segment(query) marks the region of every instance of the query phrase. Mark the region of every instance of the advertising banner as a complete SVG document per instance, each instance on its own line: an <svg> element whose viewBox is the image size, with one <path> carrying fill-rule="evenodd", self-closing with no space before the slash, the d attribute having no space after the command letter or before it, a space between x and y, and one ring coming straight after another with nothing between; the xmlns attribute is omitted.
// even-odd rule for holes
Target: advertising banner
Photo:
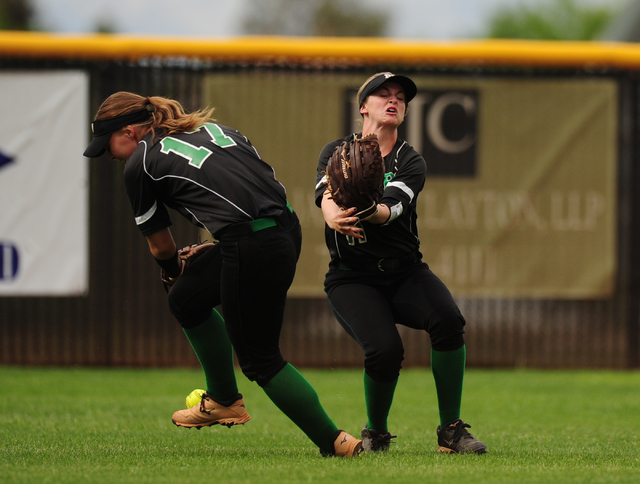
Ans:
<svg viewBox="0 0 640 484"><path fill-rule="evenodd" d="M88 290L88 162L82 155L88 139L88 75L81 72L40 72L3 72L0 76L0 296L71 296L85 294Z"/></svg>
<svg viewBox="0 0 640 484"><path fill-rule="evenodd" d="M412 102L399 134L426 158L427 180L418 200L418 227L424 259L456 296L510 298L607 298L613 293L616 273L617 147L618 94L616 81L610 79L521 77L412 76L418 87L418 94ZM210 75L205 84L205 92L219 122L237 128L252 141L266 161L274 166L279 180L287 187L289 201L300 218L304 233L303 251L291 295L324 295L322 285L329 258L324 239L322 212L314 205L314 182L318 156L325 143L360 130L356 91L367 76L339 74L251 72Z"/></svg>

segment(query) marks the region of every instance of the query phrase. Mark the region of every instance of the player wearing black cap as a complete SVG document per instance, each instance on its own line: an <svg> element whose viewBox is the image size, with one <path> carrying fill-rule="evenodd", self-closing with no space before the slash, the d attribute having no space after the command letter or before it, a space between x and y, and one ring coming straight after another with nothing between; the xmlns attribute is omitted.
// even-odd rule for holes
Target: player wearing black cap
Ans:
<svg viewBox="0 0 640 484"><path fill-rule="evenodd" d="M394 437L388 430L388 418L403 359L404 349L396 324L428 332L431 340L431 362L438 400L440 423L437 429L438 451L446 453L486 453L486 446L467 431L470 426L460 419L462 392L466 355L464 332L465 321L448 289L422 260L416 222L417 198L425 183L426 163L422 156L398 136L397 128L403 122L408 104L418 92L415 83L407 77L384 72L371 77L358 89L357 98L363 122L362 133L354 134L327 144L320 154L316 179L316 204L321 207L326 224L325 235L331 258L325 281L325 290L336 318L350 336L357 341L364 351L364 377L365 399L368 420L361 434L365 451L387 451ZM325 167L335 147L355 136L371 134L377 135L385 165L385 189L376 214L365 221L360 221L354 216L355 208L343 210L334 203L326 189Z"/></svg>
<svg viewBox="0 0 640 484"><path fill-rule="evenodd" d="M319 448L323 455L357 456L361 449L361 441L338 429L324 410L314 389L295 368L284 360L280 352L279 339L287 291L292 283L301 246L301 230L297 217L287 203L285 189L276 179L272 168L262 160L250 142L236 130L215 123L211 118L212 110L187 114L177 101L160 97L146 98L129 92L119 92L106 99L99 109L92 127L94 138L85 152L86 157L98 157L106 151L110 158L124 161L124 181L138 227L146 238L151 252L168 277L175 279L168 294L170 310L182 326L204 370L207 389L200 405L173 413L173 421L177 426L198 428L216 424L231 426L247 422L249 418L234 375L232 343L244 375L260 385L268 396ZM167 207L174 209L193 223L209 231L219 243L201 255L181 276L182 266L170 228L171 222ZM214 308L221 304L225 321Z"/></svg>

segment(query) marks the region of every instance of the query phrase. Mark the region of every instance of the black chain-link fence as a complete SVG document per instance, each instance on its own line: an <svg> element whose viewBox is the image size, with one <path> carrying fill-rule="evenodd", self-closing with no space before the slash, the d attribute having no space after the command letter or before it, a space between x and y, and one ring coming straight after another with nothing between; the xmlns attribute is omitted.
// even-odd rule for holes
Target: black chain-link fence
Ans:
<svg viewBox="0 0 640 484"><path fill-rule="evenodd" d="M172 319L158 277L158 269L131 218L131 210L121 182L121 165L98 159L90 163L89 252L89 294L85 297L0 297L0 364L50 365L193 366L198 364L178 324ZM528 68L452 65L427 65L393 65L394 70L412 75L428 73L437 76L505 76L529 78L537 76L572 78L582 76L614 78L619 87L618 241L616 287L613 297L595 300L513 299L457 299L467 322L468 366L607 368L640 367L639 345L640 201L640 153L638 149L640 119L638 71L547 67ZM228 72L273 70L290 77L327 73L363 75L390 68L387 64L353 65L314 60L294 65L278 62L236 62L212 63L163 58L132 61L22 58L0 53L0 72L71 69L87 71L90 77L90 113L78 122L87 124L104 98L119 90L178 98L188 110L203 107L202 76ZM282 350L286 359L299 366L337 367L362 365L361 351L336 322L324 297L293 297L289 300L282 336ZM405 366L429 364L429 336L405 329ZM200 237L196 229L174 216L174 230L184 242Z"/></svg>

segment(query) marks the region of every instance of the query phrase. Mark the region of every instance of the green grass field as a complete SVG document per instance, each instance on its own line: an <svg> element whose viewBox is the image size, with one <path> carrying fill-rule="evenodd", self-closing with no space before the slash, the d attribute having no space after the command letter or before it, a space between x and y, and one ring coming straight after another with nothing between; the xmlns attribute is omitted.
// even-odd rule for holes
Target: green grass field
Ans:
<svg viewBox="0 0 640 484"><path fill-rule="evenodd" d="M490 483L532 482L575 483L640 482L640 372L581 371L467 371L462 417L474 427L470 431L488 445L488 455L437 455L435 432L438 421L433 380L428 369L405 369L402 373L390 419L390 429L399 437L387 455L364 455L357 459L322 458L308 439L269 401L260 388L239 374L238 379L252 420L244 426L229 428L217 426L199 430L176 428L170 421L173 411L184 406L184 398L192 389L204 386L200 370L51 369L0 367L0 483L197 483L268 483L363 482L426 483L449 482ZM365 420L361 370L300 370L317 389L323 404L338 426L357 436Z"/></svg>

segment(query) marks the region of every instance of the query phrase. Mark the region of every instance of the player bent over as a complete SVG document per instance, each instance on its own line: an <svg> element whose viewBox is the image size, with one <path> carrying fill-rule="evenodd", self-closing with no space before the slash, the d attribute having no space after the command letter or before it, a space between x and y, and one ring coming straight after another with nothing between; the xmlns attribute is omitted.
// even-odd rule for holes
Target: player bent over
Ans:
<svg viewBox="0 0 640 484"><path fill-rule="evenodd" d="M328 143L320 154L316 180L316 203L322 210L325 222L325 237L331 258L325 281L325 291L338 322L360 345L364 352L364 381L367 422L361 433L365 451L387 451L394 437L388 430L388 418L403 359L404 349L396 324L428 332L431 340L431 364L437 392L440 421L437 431L438 452L486 454L487 446L468 432L469 425L460 419L461 404L466 356L464 333L465 320L448 289L422 260L416 222L417 198L425 183L426 163L422 156L398 136L398 126L403 122L408 104L418 91L412 79L386 72L375 74L362 85L356 96L363 123L362 132ZM376 134L385 166L385 186L375 214L365 220L358 220L356 207L339 207L332 198L327 185L327 164L338 145L371 134Z"/></svg>
<svg viewBox="0 0 640 484"><path fill-rule="evenodd" d="M178 101L161 97L143 97L129 92L118 92L108 97L101 105L92 124L94 138L84 154L88 157L99 157L106 151L109 158L124 161L124 182L137 224L169 282L169 308L182 327L204 370L207 389L199 405L174 413L173 420L177 426L198 428L218 424L230 426L246 423L250 418L236 383L233 361L234 348L243 373L261 386L270 399L317 445L323 455L357 456L362 448L361 441L338 429L323 408L315 391L302 375L281 356L279 342L286 296L294 276L301 246L301 229L296 215L287 203L284 188L276 179L272 167L262 160L250 142L236 130L215 123L211 116L213 110L201 110L187 115ZM179 256L170 228L171 222L167 207L174 209L194 224L209 231L217 242L183 271L185 261ZM213 308L222 305L225 319Z"/></svg>

